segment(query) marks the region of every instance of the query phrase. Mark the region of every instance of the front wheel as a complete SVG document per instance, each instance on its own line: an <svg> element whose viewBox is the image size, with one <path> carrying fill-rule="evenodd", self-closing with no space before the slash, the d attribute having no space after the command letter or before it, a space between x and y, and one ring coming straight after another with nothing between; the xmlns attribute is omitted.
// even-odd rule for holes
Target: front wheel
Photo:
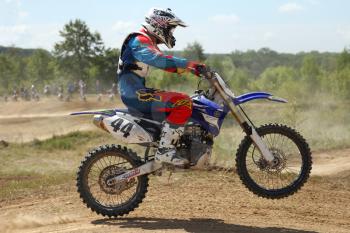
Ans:
<svg viewBox="0 0 350 233"><path fill-rule="evenodd" d="M312 163L310 148L304 138L294 130L284 125L279 125L272 124L262 126L256 129L259 134L275 158L276 163L270 164L267 162L254 144L248 135L242 141L237 151L236 158L236 164L237 172L243 184L251 191L255 194L262 197L274 199L283 198L291 195L298 191L307 180L311 171Z"/></svg>

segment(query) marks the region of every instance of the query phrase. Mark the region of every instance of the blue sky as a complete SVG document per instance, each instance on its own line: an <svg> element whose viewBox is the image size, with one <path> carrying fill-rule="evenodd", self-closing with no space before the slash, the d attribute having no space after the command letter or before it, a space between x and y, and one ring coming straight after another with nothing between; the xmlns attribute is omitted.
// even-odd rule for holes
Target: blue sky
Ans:
<svg viewBox="0 0 350 233"><path fill-rule="evenodd" d="M327 1L323 0L304 0L294 1L272 0L259 1L217 0L191 0L134 1L102 0L0 0L0 45L12 45L29 48L35 48L39 47L51 50L55 42L61 40L58 32L69 20L78 18L83 20L87 23L91 30L100 32L105 43L109 47L118 47L128 32L138 29L143 21L145 13L152 7L170 8L191 27L185 28L180 28L175 31L177 42L175 49L182 49L189 43L196 40L202 44L206 52L224 53L236 50L258 49L262 47L268 47L280 52L296 52L313 50L326 51L340 51L346 46L350 46L350 1L342 0Z"/></svg>

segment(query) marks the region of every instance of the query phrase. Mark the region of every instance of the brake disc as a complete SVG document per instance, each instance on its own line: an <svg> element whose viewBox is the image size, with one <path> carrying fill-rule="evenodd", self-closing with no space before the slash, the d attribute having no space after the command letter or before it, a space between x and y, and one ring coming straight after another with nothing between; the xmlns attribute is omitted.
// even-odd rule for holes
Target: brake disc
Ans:
<svg viewBox="0 0 350 233"><path fill-rule="evenodd" d="M269 173L272 174L280 173L286 166L286 157L283 151L277 148L270 148L270 150L272 154L274 157L273 163L269 164L263 157L260 157L258 161L253 160L255 164L260 168L258 169L264 170Z"/></svg>

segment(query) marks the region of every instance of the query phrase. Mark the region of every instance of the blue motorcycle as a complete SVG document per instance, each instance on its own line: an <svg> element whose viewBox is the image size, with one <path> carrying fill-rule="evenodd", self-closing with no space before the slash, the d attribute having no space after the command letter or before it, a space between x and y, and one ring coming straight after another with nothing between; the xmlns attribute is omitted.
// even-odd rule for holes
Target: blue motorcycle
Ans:
<svg viewBox="0 0 350 233"><path fill-rule="evenodd" d="M104 145L90 151L82 162L77 175L77 185L80 196L85 204L95 212L104 216L115 217L127 214L137 208L144 198L148 187L148 174L161 175L163 169L170 169L174 172L185 169L206 169L210 167L209 162L215 137L219 135L222 124L227 115L231 113L246 135L238 147L236 155L236 165L237 173L245 186L255 194L261 197L273 199L283 198L291 195L298 191L308 179L312 165L311 153L308 144L300 134L288 126L276 124L271 124L255 127L241 106L243 103L258 99L264 99L284 103L288 101L265 92L254 92L235 96L226 83L219 74L208 69L203 69L200 76L210 83L208 90L197 90L192 97L193 103L193 111L191 119L185 126L185 133L177 143L177 152L181 156L187 158L190 162L187 167L178 168L156 162L154 156L160 137L161 123L153 118L137 112L131 112L127 109L77 112L71 115L94 114L94 124L101 129L113 135L117 140L126 144L137 144L145 147L145 154L141 157L130 149L120 145Z"/></svg>

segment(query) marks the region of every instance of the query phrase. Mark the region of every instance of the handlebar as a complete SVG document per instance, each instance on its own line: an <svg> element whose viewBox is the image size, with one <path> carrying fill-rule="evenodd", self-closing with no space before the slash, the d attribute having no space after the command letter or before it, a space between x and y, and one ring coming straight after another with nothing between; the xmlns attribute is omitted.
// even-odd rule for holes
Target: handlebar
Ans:
<svg viewBox="0 0 350 233"><path fill-rule="evenodd" d="M203 66L205 65L201 66L197 68L199 72L200 76L204 77L205 79L209 79L213 78L214 74L214 71L211 70L209 66Z"/></svg>

